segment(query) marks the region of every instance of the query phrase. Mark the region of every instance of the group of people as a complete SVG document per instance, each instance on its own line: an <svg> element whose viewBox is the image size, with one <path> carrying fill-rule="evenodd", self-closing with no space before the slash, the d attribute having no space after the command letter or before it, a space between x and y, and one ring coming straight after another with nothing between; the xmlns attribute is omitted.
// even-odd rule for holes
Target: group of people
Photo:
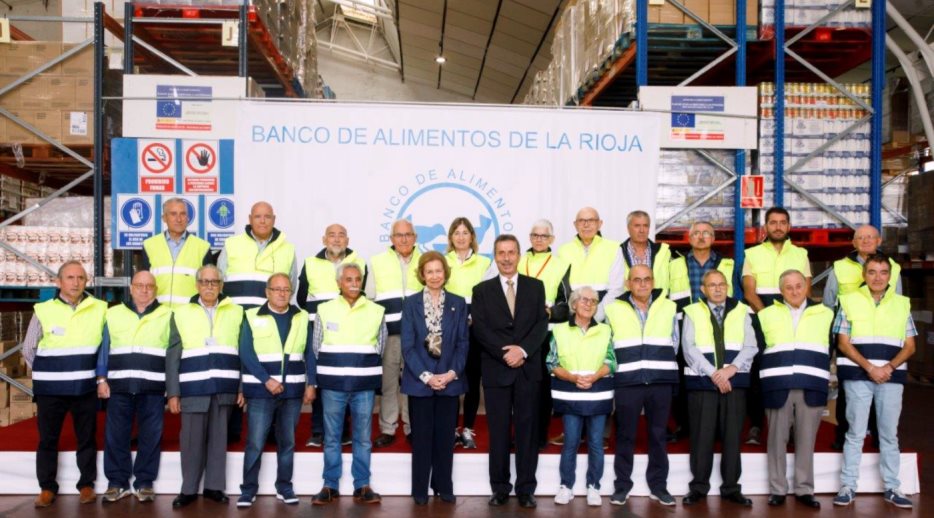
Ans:
<svg viewBox="0 0 934 518"><path fill-rule="evenodd" d="M625 505L631 490L635 439L640 414L646 418L649 442L646 476L652 501L675 506L667 487L669 420L690 439L691 482L681 504L694 505L708 495L716 440L722 441L720 497L743 506L753 505L740 486L742 437L747 414L751 424L746 440L756 443L767 429L769 506L786 503L786 446L793 429L795 452L793 493L800 504L815 508L813 454L817 430L827 401L832 358L847 401L840 423L847 425L838 506L853 502L871 405L876 409L885 500L903 508L913 504L900 490L897 430L907 360L915 350L909 300L900 294L898 263L879 253L880 233L869 225L856 230L853 253L835 263L821 304L809 298L811 278L807 251L791 243L789 212L777 207L766 211L766 240L748 250L741 274L744 299L734 297L734 261L714 252L715 230L708 222L694 222L689 231L691 250L674 258L668 246L649 240L650 215L638 210L627 216L628 239L621 244L601 236L602 219L594 208L581 208L574 220L576 236L553 252L554 229L548 220L534 222L525 254L513 234L496 237L492 260L478 253L477 234L468 218L456 218L449 227L447 253L417 250L414 225L405 219L391 225L390 248L366 261L350 248L346 228L336 223L325 228L321 251L300 265L268 202L253 204L245 232L229 238L216 259L205 242L190 233L184 201L172 197L163 204L165 231L145 241L141 269L131 278L130 300L112 307L85 292L87 276L80 263L66 262L58 271L56 297L37 305L22 349L32 369L40 439L35 462L40 488L35 507L51 506L57 494L58 441L65 415L71 412L77 438L80 502L95 502L97 400L107 399L104 464L108 485L103 501L114 502L132 494L143 502L154 500L165 405L181 418L180 443L182 485L172 507L181 508L202 497L225 503L228 425L237 435L245 406L247 433L238 507L250 507L256 498L262 449L272 433L277 453L276 497L287 505L299 503L292 484L296 428L303 404L312 404L310 446L323 446L323 485L311 503L324 506L339 497L343 444L352 443L353 501L369 505L381 501L371 484L370 451L394 443L400 419L412 449L412 497L417 505L427 504L430 490L444 502L456 502L452 473L454 444L476 448L475 423L482 384L488 423L490 506L506 505L513 490L521 507L535 508L537 459L553 415L564 424L557 505L573 500L578 444L587 443L586 500L600 506L605 436L616 419L613 504ZM376 392L380 394L378 437L370 441ZM134 418L139 429L135 461L130 454ZM509 451L515 447L517 474L512 482ZM464 421L457 429L461 395Z"/></svg>

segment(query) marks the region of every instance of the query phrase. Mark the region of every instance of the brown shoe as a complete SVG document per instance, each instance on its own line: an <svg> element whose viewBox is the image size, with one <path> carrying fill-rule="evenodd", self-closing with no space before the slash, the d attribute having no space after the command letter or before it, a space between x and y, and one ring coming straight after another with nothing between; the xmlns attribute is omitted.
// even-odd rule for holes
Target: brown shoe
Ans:
<svg viewBox="0 0 934 518"><path fill-rule="evenodd" d="M96 502L96 494L93 487L89 486L85 486L80 489L79 498L79 504L88 504Z"/></svg>
<svg viewBox="0 0 934 518"><path fill-rule="evenodd" d="M381 496L377 493L373 491L371 487L367 485L355 490L353 494L353 499L355 503L362 504L377 504L381 502Z"/></svg>
<svg viewBox="0 0 934 518"><path fill-rule="evenodd" d="M34 503L35 508L43 508L48 507L56 500L56 495L53 491L49 490L42 490L35 500Z"/></svg>

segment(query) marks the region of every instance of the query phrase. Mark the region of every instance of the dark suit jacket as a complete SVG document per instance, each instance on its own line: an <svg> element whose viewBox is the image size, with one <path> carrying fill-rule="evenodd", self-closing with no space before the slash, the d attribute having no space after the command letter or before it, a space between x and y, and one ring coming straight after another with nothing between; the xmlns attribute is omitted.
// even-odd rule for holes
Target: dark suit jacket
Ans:
<svg viewBox="0 0 934 518"><path fill-rule="evenodd" d="M442 353L440 358L434 359L425 350L424 342L428 334L424 313L424 291L404 299L401 323L401 344L404 366L400 390L405 394L420 397L429 397L434 395L449 396L457 396L466 392L466 382L464 371L469 344L468 313L465 299L449 292L445 292L444 314L442 320ZM422 373L443 374L452 369L458 377L446 386L444 390L436 391L430 388L418 378Z"/></svg>
<svg viewBox="0 0 934 518"><path fill-rule="evenodd" d="M514 319L510 314L499 276L480 283L474 287L471 306L472 332L476 340L481 346L482 384L487 387L502 387L512 385L520 374L530 381L542 380L541 357L541 347L547 332L548 317L545 308L544 284L539 280L520 274L517 281L516 294L516 314ZM505 345L519 345L528 355L520 368L510 368L503 359Z"/></svg>

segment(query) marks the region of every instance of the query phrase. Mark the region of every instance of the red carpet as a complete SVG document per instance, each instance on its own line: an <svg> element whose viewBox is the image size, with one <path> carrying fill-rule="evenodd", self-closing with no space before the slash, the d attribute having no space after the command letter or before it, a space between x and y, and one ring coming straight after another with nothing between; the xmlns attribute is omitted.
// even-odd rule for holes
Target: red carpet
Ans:
<svg viewBox="0 0 934 518"><path fill-rule="evenodd" d="M38 434L35 418L0 429L0 451L35 451L38 441ZM180 416L166 413L165 418L162 445L163 451L179 451L178 435L180 424ZM457 453L486 454L488 447L486 419L484 414L477 417L477 433L476 440L478 448L474 450L457 449ZM320 448L308 448L304 444L310 434L310 419L308 414L302 414L296 433L296 452L320 451ZM821 423L816 443L816 452L831 452L830 445L834 439L834 426L828 423ZM70 417L67 417L60 441L60 450L65 451L75 451L76 443ZM400 425L395 443L386 448L374 449L375 453L409 453L410 449L403 437ZM644 425L641 425L637 436L636 453L647 453L647 440ZM678 454L689 453L689 443L686 438L675 443L669 444L668 452ZM103 449L105 413L100 412L98 416L97 445L99 449ZM759 446L744 445L743 453L764 453L766 449L765 444L765 434L763 434L763 444ZM549 438L562 432L560 419L553 419L550 427ZM229 445L229 451L244 451L245 432L239 443ZM559 454L561 446L549 445L543 452L550 454ZM374 415L373 424L373 438L379 433L377 419ZM614 440L611 434L607 453L613 454L614 449ZM870 446L871 441L866 441L865 452L878 452ZM274 445L266 445L266 451L275 451ZM350 446L346 446L343 451L350 452ZM581 452L586 454L586 449L582 447Z"/></svg>

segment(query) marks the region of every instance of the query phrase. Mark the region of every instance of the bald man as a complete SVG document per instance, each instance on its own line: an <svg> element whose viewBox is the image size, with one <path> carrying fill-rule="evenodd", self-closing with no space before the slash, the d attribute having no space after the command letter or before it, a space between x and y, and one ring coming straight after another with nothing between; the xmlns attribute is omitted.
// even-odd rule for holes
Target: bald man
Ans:
<svg viewBox="0 0 934 518"><path fill-rule="evenodd" d="M595 207L584 207L578 211L573 222L577 235L570 241L560 246L558 250L558 257L569 266L562 283L572 290L586 286L593 287L601 301L595 317L598 321L604 320L604 305L612 301L612 295L608 300L607 293L618 294L624 292L625 265L622 250L619 242L603 238L601 231L603 221Z"/></svg>
<svg viewBox="0 0 934 518"><path fill-rule="evenodd" d="M862 225L855 231L853 241L854 250L842 259L835 261L825 285L822 302L829 308L836 310L840 297L857 291L863 282L863 267L867 259L876 254L882 241L879 231L873 225ZM830 448L842 451L847 431L849 427L846 417L846 395L844 386L841 382L838 386L838 394L835 410L837 424L835 438ZM889 258L891 270L889 291L902 295L902 287L899 263ZM869 427L874 443L878 445L878 435L874 411L869 413ZM839 350L836 357L841 357Z"/></svg>
<svg viewBox="0 0 934 518"><path fill-rule="evenodd" d="M131 279L130 300L108 309L97 366L97 397L110 400L107 406L104 453L104 471L108 481L108 488L103 498L105 503L114 502L132 494L129 478L134 477L133 487L140 502L152 502L155 498L153 484L159 472L165 398L165 360L170 336L171 306L156 300L157 280L149 271L140 271ZM136 459L131 459L131 435L134 417L140 430Z"/></svg>
<svg viewBox="0 0 934 518"><path fill-rule="evenodd" d="M318 305L336 298L340 292L336 275L337 268L344 264L353 263L359 267L365 286L367 275L366 260L349 247L349 236L346 227L336 222L327 226L322 237L323 248L315 255L307 258L301 271L295 303L307 311L309 320L308 336L314 336L314 326ZM311 418L312 424L312 434L306 442L306 446L319 447L323 446L323 415L321 397L314 400Z"/></svg>
<svg viewBox="0 0 934 518"><path fill-rule="evenodd" d="M252 206L245 232L227 239L216 264L224 277L224 294L230 297L232 301L246 309L258 307L266 302L265 289L268 278L274 273L283 273L289 276L293 286L297 279L297 264L294 245L288 241L285 234L275 227L276 217L272 206L263 200Z"/></svg>

